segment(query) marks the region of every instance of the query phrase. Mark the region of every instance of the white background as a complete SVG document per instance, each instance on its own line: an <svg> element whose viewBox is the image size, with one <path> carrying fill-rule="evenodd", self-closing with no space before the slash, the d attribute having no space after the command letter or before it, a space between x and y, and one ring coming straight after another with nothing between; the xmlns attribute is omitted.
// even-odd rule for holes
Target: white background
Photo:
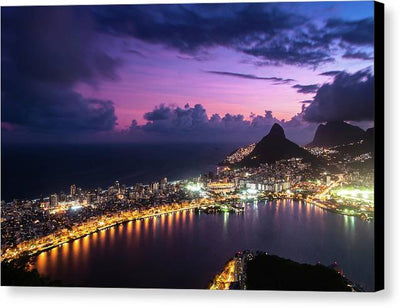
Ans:
<svg viewBox="0 0 400 308"><path fill-rule="evenodd" d="M111 308L132 306L155 307L226 307L230 306L255 307L339 307L374 307L378 306L391 307L400 307L400 238L400 201L398 188L400 175L399 163L400 115L400 98L399 94L400 78L396 71L400 69L400 0L381 0L385 5L385 290L375 293L356 294L352 293L300 292L242 291L172 290L105 289L83 288L50 288L0 287L0 307L42 307L73 308L83 306L97 308L104 307ZM129 1L121 0L96 0L40 1L0 0L1 6L14 5L27 5L84 4L116 4L182 2L229 2L216 0L212 1L202 0L195 1L185 0L133 0ZM251 2L269 2L265 0ZM376 104L384 103L377 100Z"/></svg>

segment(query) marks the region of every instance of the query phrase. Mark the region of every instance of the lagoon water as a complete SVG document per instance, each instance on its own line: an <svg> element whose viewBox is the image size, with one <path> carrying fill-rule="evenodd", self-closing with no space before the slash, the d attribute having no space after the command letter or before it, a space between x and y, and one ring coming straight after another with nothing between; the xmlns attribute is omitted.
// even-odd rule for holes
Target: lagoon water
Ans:
<svg viewBox="0 0 400 308"><path fill-rule="evenodd" d="M373 290L374 280L374 225L370 222L364 222L356 218L338 215L300 201L279 200L271 202L247 203L245 212L241 214L206 214L187 211L150 219L134 221L113 227L42 253L35 258L34 264L40 273L76 286L94 286L156 288L205 288L212 278L237 251L247 249L264 251L300 262L314 264L318 262L327 265L337 261L347 277L360 284L367 290Z"/></svg>

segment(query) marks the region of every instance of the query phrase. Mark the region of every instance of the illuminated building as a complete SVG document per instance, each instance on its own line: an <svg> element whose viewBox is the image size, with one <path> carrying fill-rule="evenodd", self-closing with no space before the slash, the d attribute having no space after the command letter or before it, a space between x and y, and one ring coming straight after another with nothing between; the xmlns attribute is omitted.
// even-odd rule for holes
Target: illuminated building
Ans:
<svg viewBox="0 0 400 308"><path fill-rule="evenodd" d="M71 197L74 197L76 194L76 185L74 184L73 183L70 187L70 193Z"/></svg>
<svg viewBox="0 0 400 308"><path fill-rule="evenodd" d="M213 192L216 193L228 193L234 191L235 187L236 186L232 183L226 183L212 182L208 184L208 190Z"/></svg>
<svg viewBox="0 0 400 308"><path fill-rule="evenodd" d="M256 188L257 190L257 184L253 183L246 183L246 188L255 190Z"/></svg>
<svg viewBox="0 0 400 308"><path fill-rule="evenodd" d="M159 187L159 183L157 182L153 183L151 183L150 186L151 191L154 192L158 191Z"/></svg>
<svg viewBox="0 0 400 308"><path fill-rule="evenodd" d="M62 192L61 193L59 197L59 201L62 202L66 202L67 198L66 194Z"/></svg>
<svg viewBox="0 0 400 308"><path fill-rule="evenodd" d="M326 184L328 187L331 183L331 178L328 174L326 177Z"/></svg>
<svg viewBox="0 0 400 308"><path fill-rule="evenodd" d="M57 194L52 194L50 197L50 207L53 208L57 207L58 203L58 198Z"/></svg>
<svg viewBox="0 0 400 308"><path fill-rule="evenodd" d="M115 181L114 188L116 192L120 193L120 186L119 181Z"/></svg>
<svg viewBox="0 0 400 308"><path fill-rule="evenodd" d="M168 182L166 177L165 177L159 181L159 185L162 190L165 189L165 188L167 184L167 182Z"/></svg>
<svg viewBox="0 0 400 308"><path fill-rule="evenodd" d="M93 194L88 194L86 198L88 204L91 204L95 202L96 200L96 194L92 193Z"/></svg>
<svg viewBox="0 0 400 308"><path fill-rule="evenodd" d="M241 289L245 289L246 274L247 264L250 261L254 258L254 256L252 252L248 250L244 250L246 251L236 253L234 259L234 281L238 282L239 284L239 288Z"/></svg>
<svg viewBox="0 0 400 308"><path fill-rule="evenodd" d="M291 188L291 186L289 182L283 182L282 185L282 190L287 190Z"/></svg>
<svg viewBox="0 0 400 308"><path fill-rule="evenodd" d="M236 281L241 281L243 277L243 256L242 252L237 252L234 259L235 264L234 279Z"/></svg>

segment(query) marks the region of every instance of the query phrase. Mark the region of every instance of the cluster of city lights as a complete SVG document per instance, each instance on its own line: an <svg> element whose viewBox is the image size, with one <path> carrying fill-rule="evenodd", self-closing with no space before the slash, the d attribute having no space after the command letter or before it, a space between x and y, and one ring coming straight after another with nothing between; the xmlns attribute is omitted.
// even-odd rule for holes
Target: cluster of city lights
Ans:
<svg viewBox="0 0 400 308"><path fill-rule="evenodd" d="M257 198L258 194L259 196L259 191L256 189L249 188L241 192L240 197L242 200L253 199Z"/></svg>
<svg viewBox="0 0 400 308"><path fill-rule="evenodd" d="M188 190L194 192L199 192L203 189L203 185L200 183L191 183L186 186L187 191Z"/></svg>
<svg viewBox="0 0 400 308"><path fill-rule="evenodd" d="M365 190L354 189L350 190L338 190L336 193L338 196L346 198L350 198L364 200L372 200L374 195L374 191L372 190Z"/></svg>

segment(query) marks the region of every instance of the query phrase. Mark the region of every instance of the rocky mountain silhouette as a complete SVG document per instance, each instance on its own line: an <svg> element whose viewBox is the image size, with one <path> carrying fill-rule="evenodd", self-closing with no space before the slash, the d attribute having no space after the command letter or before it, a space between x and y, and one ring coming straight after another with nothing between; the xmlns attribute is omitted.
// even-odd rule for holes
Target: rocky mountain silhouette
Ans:
<svg viewBox="0 0 400 308"><path fill-rule="evenodd" d="M328 122L325 124L320 124L317 129L314 138L312 142L307 145L307 147L315 147L320 146L329 147L348 144L354 142L362 140L365 136L365 131L360 128L356 126L351 125L342 121L335 121L333 122Z"/></svg>
<svg viewBox="0 0 400 308"><path fill-rule="evenodd" d="M255 167L263 163L272 163L284 159L297 158L301 158L305 161L310 162L318 162L317 158L309 152L286 138L283 128L278 124L274 124L268 134L256 144L252 152L243 159L239 164L240 166Z"/></svg>

